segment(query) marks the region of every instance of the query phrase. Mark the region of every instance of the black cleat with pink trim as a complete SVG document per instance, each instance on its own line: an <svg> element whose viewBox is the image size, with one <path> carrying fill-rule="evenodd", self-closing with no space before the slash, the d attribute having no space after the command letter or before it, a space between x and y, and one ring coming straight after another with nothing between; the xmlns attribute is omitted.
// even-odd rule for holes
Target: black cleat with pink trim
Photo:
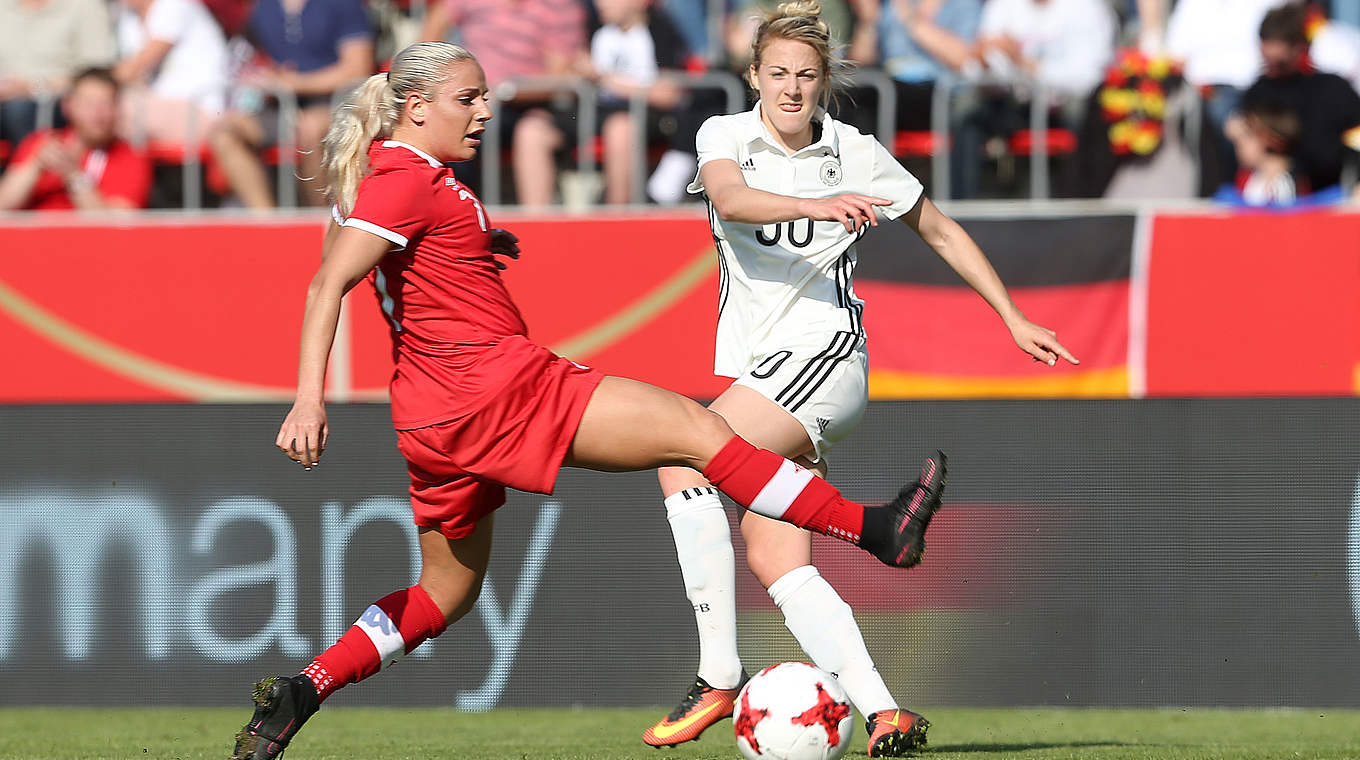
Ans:
<svg viewBox="0 0 1360 760"><path fill-rule="evenodd" d="M280 756L303 723L319 710L319 702L313 682L305 674L291 677L271 676L256 683L253 694L256 709L251 719L236 736L236 745L230 760L271 760Z"/></svg>
<svg viewBox="0 0 1360 760"><path fill-rule="evenodd" d="M934 456L927 458L922 468L919 479L905 486L893 501L880 507L866 509L860 546L888 565L904 568L910 568L920 563L925 550L925 534L932 517L941 505L941 497L946 483L947 459L943 451L937 451Z"/></svg>

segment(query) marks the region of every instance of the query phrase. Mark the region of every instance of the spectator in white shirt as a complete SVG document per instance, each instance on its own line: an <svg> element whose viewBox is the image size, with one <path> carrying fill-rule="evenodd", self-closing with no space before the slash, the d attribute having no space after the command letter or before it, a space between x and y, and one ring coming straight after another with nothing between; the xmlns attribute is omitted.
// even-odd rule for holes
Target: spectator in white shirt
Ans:
<svg viewBox="0 0 1360 760"><path fill-rule="evenodd" d="M1311 34L1309 56L1317 70L1338 75L1350 82L1353 88L1360 92L1360 26L1345 23L1336 19L1329 19Z"/></svg>
<svg viewBox="0 0 1360 760"><path fill-rule="evenodd" d="M1224 135L1224 126L1229 116L1238 109L1243 92L1259 75L1262 65L1258 32L1265 14L1284 0L1177 0L1169 17L1165 40L1165 50L1168 55L1184 62L1185 81L1200 90L1204 98L1204 141L1200 185L1201 194L1207 194L1235 176L1237 164L1234 146Z"/></svg>
<svg viewBox="0 0 1360 760"><path fill-rule="evenodd" d="M992 75L1014 82L1036 81L1053 92L1084 97L1102 78L1105 66L1112 60L1117 21L1106 0L989 0L983 9L975 58Z"/></svg>
<svg viewBox="0 0 1360 760"><path fill-rule="evenodd" d="M39 99L47 100L50 109L44 117L54 119L46 126L54 126L61 116L56 108L56 96L67 91L75 74L85 68L110 65L114 52L108 11L104 0L7 0L0 3L0 140L8 141L12 149L35 129L39 121Z"/></svg>
<svg viewBox="0 0 1360 760"><path fill-rule="evenodd" d="M224 33L200 0L122 0L117 32L120 59L114 69L114 76L129 88L124 98L123 132L132 136L183 143L191 138L200 139L223 112L228 84L228 54Z"/></svg>

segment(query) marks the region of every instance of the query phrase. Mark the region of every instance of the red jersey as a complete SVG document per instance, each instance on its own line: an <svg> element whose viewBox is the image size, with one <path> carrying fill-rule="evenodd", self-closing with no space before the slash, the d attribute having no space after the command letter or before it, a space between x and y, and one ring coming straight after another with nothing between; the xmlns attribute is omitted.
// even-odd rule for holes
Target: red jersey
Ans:
<svg viewBox="0 0 1360 760"><path fill-rule="evenodd" d="M369 151L369 173L360 184L354 209L342 224L375 234L394 244L370 276L391 327L396 365L390 388L395 428L414 429L456 418L481 407L487 398L515 383L496 360L478 361L492 347L513 336L527 337L527 329L504 284L490 250L490 224L481 201L436 159L404 142L375 140ZM527 338L506 343L532 348Z"/></svg>
<svg viewBox="0 0 1360 760"><path fill-rule="evenodd" d="M87 150L80 158L81 169L105 198L120 198L136 208L146 207L152 180L151 163L145 154L135 149L127 142L120 139L114 141L107 149ZM52 171L44 171L37 180L23 208L31 210L70 210L75 208L62 177ZM17 166L30 160L47 139L55 139L67 144L74 140L74 134L68 129L35 132L21 142L15 153L13 165Z"/></svg>

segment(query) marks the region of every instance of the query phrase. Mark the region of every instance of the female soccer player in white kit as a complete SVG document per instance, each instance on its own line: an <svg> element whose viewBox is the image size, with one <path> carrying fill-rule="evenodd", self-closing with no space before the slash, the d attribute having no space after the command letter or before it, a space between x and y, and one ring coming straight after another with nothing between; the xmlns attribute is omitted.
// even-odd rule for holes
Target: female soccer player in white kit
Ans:
<svg viewBox="0 0 1360 760"><path fill-rule="evenodd" d="M857 425L867 405L867 360L861 302L852 287L856 240L881 218L903 220L996 310L1021 350L1052 366L1059 358L1078 363L1051 331L1028 321L1012 301L991 265L971 238L923 196L923 186L873 138L831 118L824 111L837 65L817 1L783 3L757 27L748 77L761 98L752 111L709 118L696 136L700 170L689 192L705 194L721 266L715 373L736 379L711 405L740 434L825 476L824 455ZM924 745L929 724L922 716L900 709L876 670L850 609L811 563L811 534L748 511L741 520L749 567L784 613L787 626L816 665L836 675L867 722L869 756L898 756ZM699 623L701 653L697 679L678 708L643 733L647 745L667 746L694 739L711 724L731 714L744 673L736 647L734 559L729 528L716 491L692 468L663 468L659 477L688 595ZM945 458L938 452L922 468L921 487L943 487Z"/></svg>

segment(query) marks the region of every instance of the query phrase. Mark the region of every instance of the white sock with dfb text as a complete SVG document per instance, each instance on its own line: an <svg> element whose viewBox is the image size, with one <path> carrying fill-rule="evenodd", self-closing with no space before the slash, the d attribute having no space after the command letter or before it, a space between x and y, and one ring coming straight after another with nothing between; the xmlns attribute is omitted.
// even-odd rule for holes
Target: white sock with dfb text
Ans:
<svg viewBox="0 0 1360 760"><path fill-rule="evenodd" d="M700 659L697 674L715 688L734 688L739 682L742 668L737 649L735 598L735 562L729 523L716 489L708 487L686 489L665 499L667 517L672 531L688 599L693 607L699 635Z"/></svg>

